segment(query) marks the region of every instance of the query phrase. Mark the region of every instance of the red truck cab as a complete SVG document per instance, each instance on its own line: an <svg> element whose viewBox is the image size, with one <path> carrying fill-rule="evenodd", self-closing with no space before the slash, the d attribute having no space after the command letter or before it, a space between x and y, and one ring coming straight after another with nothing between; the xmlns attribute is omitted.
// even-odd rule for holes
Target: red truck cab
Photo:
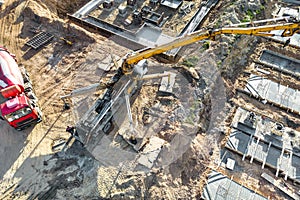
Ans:
<svg viewBox="0 0 300 200"><path fill-rule="evenodd" d="M6 120L11 126L18 130L21 130L33 124L41 121L41 112L37 104L37 99L34 94L31 85L29 78L27 74L22 75L22 74L15 60L13 55L8 52L4 47L0 47L0 114L1 118Z"/></svg>

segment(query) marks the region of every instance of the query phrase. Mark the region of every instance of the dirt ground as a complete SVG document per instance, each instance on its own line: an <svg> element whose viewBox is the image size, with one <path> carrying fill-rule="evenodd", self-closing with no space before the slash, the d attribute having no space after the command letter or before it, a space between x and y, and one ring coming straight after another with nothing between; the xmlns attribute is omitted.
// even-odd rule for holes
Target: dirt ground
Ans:
<svg viewBox="0 0 300 200"><path fill-rule="evenodd" d="M119 166L106 166L97 160L76 142L72 143L71 147L60 151L55 151L52 147L62 141L66 141L70 136L65 130L67 126L76 124L77 117L73 109L67 110L63 109L64 104L60 97L73 89L90 85L111 74L99 70L98 64L111 54L121 57L131 50L115 43L110 39L95 33L90 32L68 21L66 14L71 13L85 4L88 0L62 1L49 0L43 1L23 0L6 0L0 11L0 44L8 48L10 52L16 54L19 65L24 66L29 73L43 113L43 122L22 132L16 131L4 122L0 120L0 199L182 199L200 199L206 176L210 170L216 168L216 162L219 158L221 142L225 137L219 133L226 133L226 125L230 126L230 116L226 115L233 110L235 105L262 106L257 103L237 98L235 90L242 83L236 82L237 78L242 79L241 73L257 56L259 51L264 48L280 50L280 46L260 38L242 36L241 38L222 36L221 41L213 41L209 43L210 48L206 49L199 43L190 46L184 51L182 58L197 57L196 69L211 92L203 94L201 116L198 122L199 127L189 141L185 150L181 155L169 160L158 160L158 167L154 170L147 173L129 173L121 179L117 180ZM221 26L230 22L235 23L245 17L245 13L239 11L242 5L256 10L263 9L256 17L259 19L270 18L277 1L256 1L253 5L243 1L221 1L203 25L208 27ZM24 44L39 31L45 31L53 34L54 38L49 44L37 50L30 48ZM257 187L257 173L253 168L251 172L256 173L253 179L249 176L244 179L252 180L249 187L275 199L283 199L280 193L273 196L272 192L277 191L271 186ZM142 107L152 107L153 103L147 92L153 90L152 86L145 86L137 102L136 113L142 112ZM285 53L295 57L299 54L299 50L288 47ZM161 137L170 141L173 135L166 131L161 133ZM63 37L73 42L72 47L59 38ZM184 141L179 137L173 145L174 151L179 143ZM233 176L248 176L243 171ZM187 98L187 106L192 106L191 100ZM194 88L190 81L186 87ZM142 123L143 119L136 117ZM296 117L292 116L293 120L297 121ZM199 88L202 83L197 82ZM164 67L170 67L167 63ZM249 169L251 165L244 168ZM248 56L254 54L252 58Z"/></svg>
<svg viewBox="0 0 300 200"><path fill-rule="evenodd" d="M63 103L60 99L60 96L80 85L87 85L99 81L99 74L93 74L85 68L86 57L92 49L97 49L99 55L103 57L108 53L112 52L116 55L123 56L126 49L118 46L111 41L103 37L86 32L79 27L67 23L65 10L72 13L71 7L82 5L83 1L73 2L74 1L64 2L64 5L57 5L56 1L15 1L6 1L2 8L0 16L1 29L0 40L2 45L8 48L10 52L15 53L19 64L24 66L29 73L39 100L39 104L43 113L43 122L33 127L21 132L19 132L8 126L5 122L1 121L0 162L1 192L1 199L13 199L18 198L23 199L43 196L42 192L46 192L50 184L49 180L54 180L58 174L52 171L47 172L47 166L54 166L59 165L54 157L57 156L51 147L58 142L69 138L69 134L65 132L66 126L75 124L72 110L67 111L63 111ZM55 36L52 42L45 47L38 50L31 49L24 44L32 37L33 37L36 31L44 31L52 33ZM65 37L72 41L73 45L69 46L59 39L59 37ZM67 164L61 163L67 167L77 165L77 163L69 163L67 156L63 156L66 160ZM87 70L89 73L84 80L77 80L83 77L77 74L83 75ZM96 40L102 45L97 45ZM89 155L85 157L92 159ZM85 162L85 158L80 161ZM78 158L74 161L79 162ZM73 185L72 181L68 184ZM70 172L74 172L73 168Z"/></svg>

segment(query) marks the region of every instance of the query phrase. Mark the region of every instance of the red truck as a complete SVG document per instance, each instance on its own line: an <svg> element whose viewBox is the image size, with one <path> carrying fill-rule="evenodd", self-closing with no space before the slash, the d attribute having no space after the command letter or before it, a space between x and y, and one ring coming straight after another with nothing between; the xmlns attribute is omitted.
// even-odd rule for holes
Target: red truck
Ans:
<svg viewBox="0 0 300 200"><path fill-rule="evenodd" d="M38 106L36 97L33 91L32 85L30 81L29 77L25 69L20 69L17 63L13 54L9 53L7 49L3 47L0 47L0 118L7 121L11 126L18 130L22 130L30 125L38 123L42 121L42 115L41 111Z"/></svg>

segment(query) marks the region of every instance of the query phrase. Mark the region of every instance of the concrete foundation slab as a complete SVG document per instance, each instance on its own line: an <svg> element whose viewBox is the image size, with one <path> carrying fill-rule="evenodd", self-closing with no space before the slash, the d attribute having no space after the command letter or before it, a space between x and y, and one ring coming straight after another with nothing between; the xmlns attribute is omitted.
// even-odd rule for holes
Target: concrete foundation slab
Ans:
<svg viewBox="0 0 300 200"><path fill-rule="evenodd" d="M300 145L296 142L300 139L300 132L294 130L288 127L283 127L281 124L263 116L240 108L238 108L232 123L233 128L225 147L243 156L243 160L249 158L251 163L255 160L262 163L262 169L265 165L276 170L276 177L281 173L285 175L285 179L289 178L297 182L300 182L300 154L294 147ZM249 119L253 122L254 133L252 129L245 129L240 125L244 123L249 123ZM290 132L293 132L292 137Z"/></svg>
<svg viewBox="0 0 300 200"><path fill-rule="evenodd" d="M239 132L241 131L234 130L231 134L226 144L226 148L227 147L230 149L234 149L234 150L239 152L245 155L247 150L248 144L250 140L251 139L249 135L244 133L245 132Z"/></svg>
<svg viewBox="0 0 300 200"><path fill-rule="evenodd" d="M204 188L202 195L202 198L208 200L219 200L240 199L250 199L260 200L264 200L268 199L243 186L233 181L227 177L220 173L215 171L212 171L209 175L208 177L207 184Z"/></svg>
<svg viewBox="0 0 300 200"><path fill-rule="evenodd" d="M245 92L260 99L266 100L267 101L280 107L282 107L296 113L300 113L300 103L298 100L300 97L300 93L299 91L280 84L265 78L255 75L251 74L247 84L244 89Z"/></svg>
<svg viewBox="0 0 300 200"><path fill-rule="evenodd" d="M136 33L136 38L138 42L142 43L149 44L149 46L153 46L156 44L163 44L169 41L170 41L174 40L172 38L167 36L164 34L162 34L162 30L149 24L145 23Z"/></svg>
<svg viewBox="0 0 300 200"><path fill-rule="evenodd" d="M264 50L261 55L259 59L260 62L265 65L269 67L274 68L279 71L295 76L300 77L300 67L299 69L300 64L300 60L296 59L277 53L273 51L268 50Z"/></svg>
<svg viewBox="0 0 300 200"><path fill-rule="evenodd" d="M279 165L278 159L279 159L281 154L281 150L273 147L272 148L271 146L269 151L273 153L269 154L268 155L266 161L266 163L269 163L270 165L275 167Z"/></svg>

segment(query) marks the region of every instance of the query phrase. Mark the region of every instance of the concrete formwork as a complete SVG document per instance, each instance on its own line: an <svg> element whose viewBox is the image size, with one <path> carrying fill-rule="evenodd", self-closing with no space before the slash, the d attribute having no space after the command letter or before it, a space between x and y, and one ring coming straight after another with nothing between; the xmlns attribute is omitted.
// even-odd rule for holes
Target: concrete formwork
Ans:
<svg viewBox="0 0 300 200"><path fill-rule="evenodd" d="M259 63L262 64L267 67L273 68L278 71L300 78L300 67L299 69L300 64L300 60L296 59L277 53L273 51L268 50L264 50L261 55L259 59Z"/></svg>
<svg viewBox="0 0 300 200"><path fill-rule="evenodd" d="M300 102L299 104L300 93L298 90L285 86L270 80L253 74L252 73L243 91L250 95L268 102L275 105L286 109L299 114L300 112Z"/></svg>
<svg viewBox="0 0 300 200"><path fill-rule="evenodd" d="M131 19L130 13L136 11L142 10L143 6L151 7L145 2L141 5L137 5L131 8L130 6L126 5L125 1L118 1L110 10L100 9L102 13L97 17L90 15L98 10L104 1L102 0L92 0L72 15L69 15L69 18L78 24L92 28L106 33L115 35L128 42L132 43L134 48L139 49L146 47L154 47L158 45L161 45L175 39L177 37L193 32L202 22L210 11L220 0L215 0L203 1L195 11L194 7L179 4L178 10L170 8L171 9L170 16L165 16L163 20L173 20L175 13L182 12L187 16L191 16L188 23L181 29L177 35L169 35L170 29L169 27L166 31L162 25L154 25L143 20L138 28L132 28L133 25L128 21L129 24L125 26L123 22L122 25L117 25L116 23L120 18L126 22L125 18ZM170 51L165 54L167 59L175 59L175 57L181 48L177 48ZM125 16L120 16L117 11L121 7L127 10L126 18ZM106 16L108 17L114 14L117 18L111 22L103 17ZM159 5L155 7L152 6L156 14L163 14L159 8ZM188 12L183 10L183 6L189 8ZM168 9L166 6L162 5L163 9ZM189 2L194 4L200 2ZM174 27L178 24L174 22ZM102 14L104 13L110 13L108 14Z"/></svg>
<svg viewBox="0 0 300 200"><path fill-rule="evenodd" d="M212 170L211 174L209 174L206 186L205 186L203 191L202 198L206 199L207 200L220 200L241 199L246 199L260 200L264 200L268 199L264 197L247 188L246 187L235 182L231 179L218 172Z"/></svg>
<svg viewBox="0 0 300 200"><path fill-rule="evenodd" d="M299 132L287 127L283 127L283 125L268 118L240 108L239 107L232 122L232 131L225 147L243 156L243 161L247 158L250 159L250 164L255 160L260 162L263 169L265 165L276 170L275 175L283 174L286 180L288 178L300 183L300 153L299 146L300 132Z"/></svg>
<svg viewBox="0 0 300 200"><path fill-rule="evenodd" d="M300 1L298 0L284 0L284 2L290 3L298 5L300 5Z"/></svg>

